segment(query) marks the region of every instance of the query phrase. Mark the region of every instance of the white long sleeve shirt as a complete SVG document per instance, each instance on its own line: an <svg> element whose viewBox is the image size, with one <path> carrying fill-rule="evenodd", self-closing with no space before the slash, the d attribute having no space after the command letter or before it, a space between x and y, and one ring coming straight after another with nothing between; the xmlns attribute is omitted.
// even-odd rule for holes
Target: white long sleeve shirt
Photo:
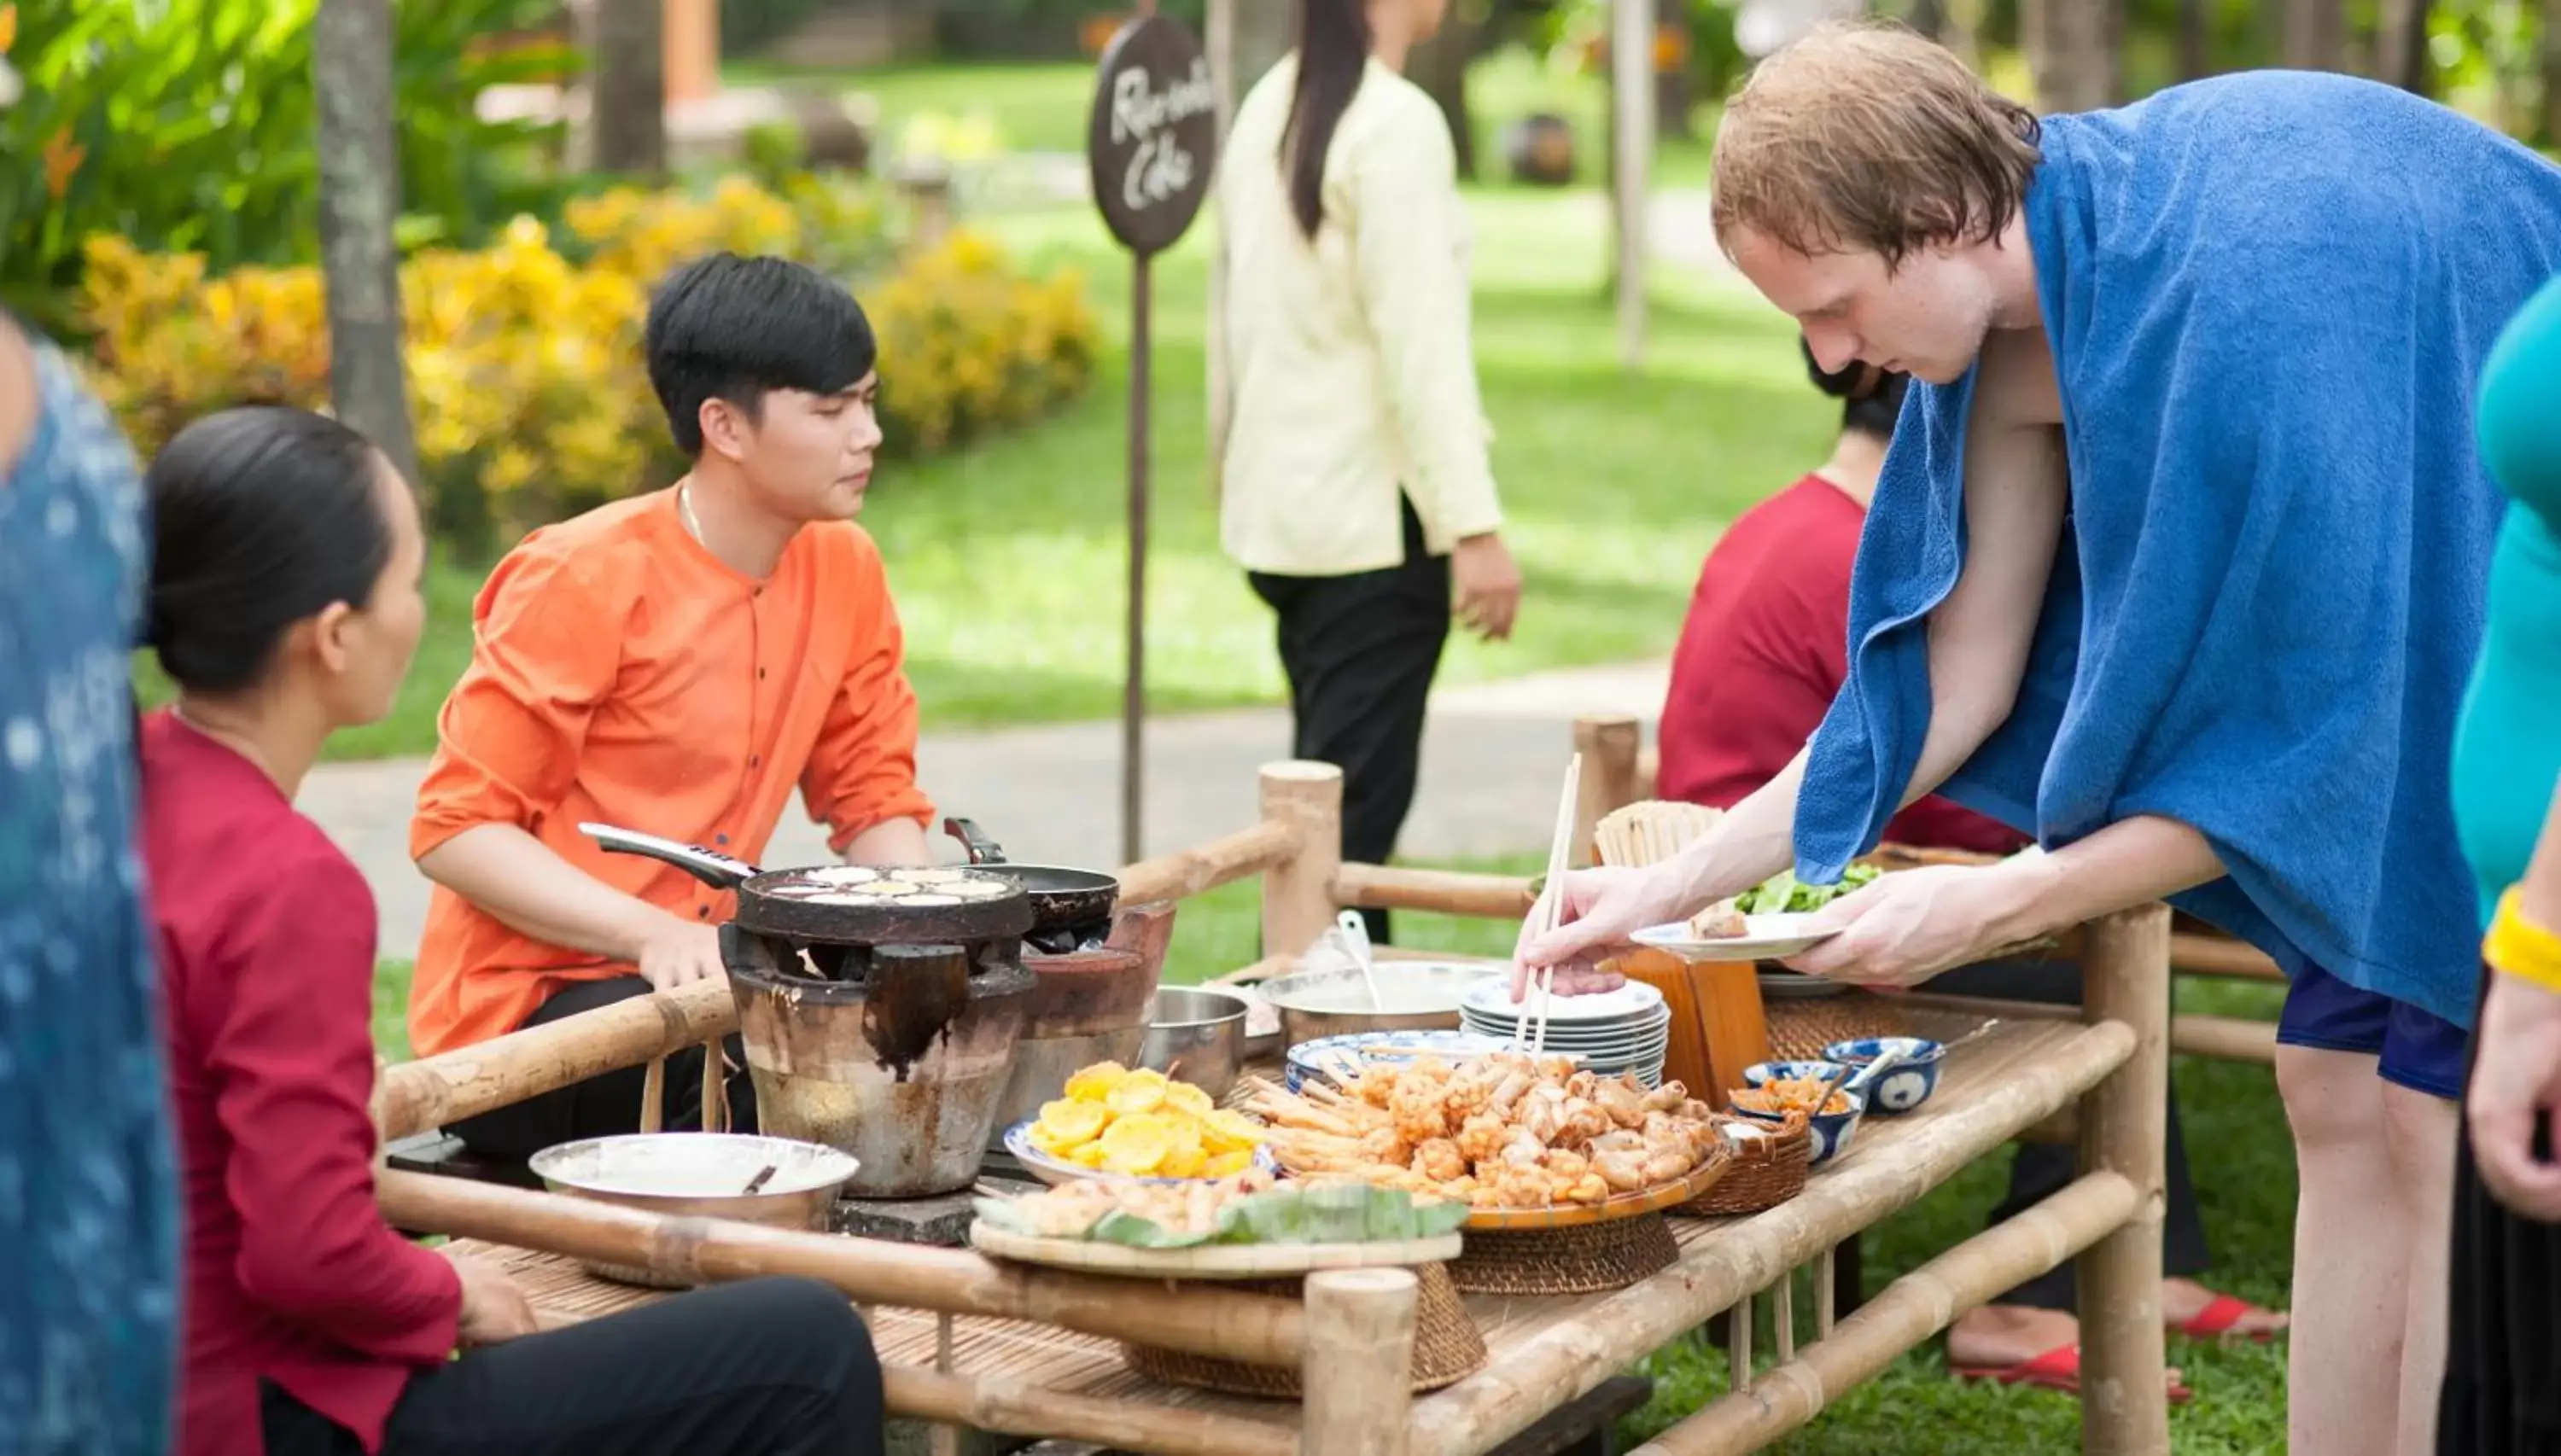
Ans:
<svg viewBox="0 0 2561 1456"><path fill-rule="evenodd" d="M1216 441L1223 548L1243 567L1280 575L1329 575L1394 566L1404 560L1398 493L1412 496L1431 553L1503 524L1487 454L1489 435L1472 361L1466 224L1447 122L1427 92L1373 60L1329 143L1321 188L1322 222L1312 244L1297 228L1280 159L1296 71L1294 55L1276 65L1240 103L1216 186L1219 241L1226 254L1222 348L1228 365L1222 441Z"/></svg>

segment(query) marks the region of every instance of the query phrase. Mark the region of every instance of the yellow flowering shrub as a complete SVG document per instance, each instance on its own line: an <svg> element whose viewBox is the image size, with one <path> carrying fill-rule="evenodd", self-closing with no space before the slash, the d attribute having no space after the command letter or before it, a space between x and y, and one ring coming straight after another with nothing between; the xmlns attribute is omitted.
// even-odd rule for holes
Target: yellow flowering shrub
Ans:
<svg viewBox="0 0 2561 1456"><path fill-rule="evenodd" d="M960 230L898 256L876 197L798 177L777 193L735 178L701 197L620 188L570 206L561 238L521 217L489 248L421 250L402 264L407 360L420 457L431 491L477 498L490 521L513 530L665 482L680 466L647 379L641 340L650 285L683 260L717 249L796 255L854 280L882 343L883 424L891 453L930 453L983 428L1033 421L1082 390L1094 374L1098 326L1078 274L1027 278L981 236ZM120 238L98 236L86 244L81 313L91 332L90 372L140 450L153 451L193 416L246 402L326 406L329 351L321 275L315 267L244 268L210 278L200 254L145 254Z"/></svg>

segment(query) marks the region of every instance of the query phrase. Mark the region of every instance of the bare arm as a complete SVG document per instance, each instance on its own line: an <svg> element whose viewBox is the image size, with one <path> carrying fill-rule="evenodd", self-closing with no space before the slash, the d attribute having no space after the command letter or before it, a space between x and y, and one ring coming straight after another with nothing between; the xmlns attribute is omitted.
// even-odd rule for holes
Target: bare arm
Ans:
<svg viewBox="0 0 2561 1456"><path fill-rule="evenodd" d="M571 864L522 828L510 823L486 822L459 832L417 860L421 872L520 933L540 941L620 961L638 962L647 943L687 924L679 917L601 883Z"/></svg>
<svg viewBox="0 0 2561 1456"><path fill-rule="evenodd" d="M1968 545L1960 580L1927 620L1932 713L1918 761L1898 808L1936 791L2006 720L2015 702L2059 542L2068 486L2051 374L2043 341L1996 335L1984 352L1966 443L1964 497ZM1738 893L1786 868L1793 860L1793 826L1807 754L1801 750L1786 769L1736 806L1711 833L1678 858L1684 903L1692 908Z"/></svg>

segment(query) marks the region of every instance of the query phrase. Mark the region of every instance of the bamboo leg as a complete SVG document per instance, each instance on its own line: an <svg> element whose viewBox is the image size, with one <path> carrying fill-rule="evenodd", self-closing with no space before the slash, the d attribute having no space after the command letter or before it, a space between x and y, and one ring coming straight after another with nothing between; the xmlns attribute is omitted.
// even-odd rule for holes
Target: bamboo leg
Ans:
<svg viewBox="0 0 2561 1456"><path fill-rule="evenodd" d="M2083 1450L2090 1456L2148 1456L2169 1451L2163 1378L2165 1342L2160 1310L2167 1066L2169 910L2157 903L2100 918L2089 925L2083 960L2086 1014L2092 1022L2120 1021L2136 1034L2134 1054L2082 1098L2080 1166L2084 1174L2109 1170L2129 1180L2139 1194L2134 1217L2086 1249L2078 1261L2083 1351Z"/></svg>
<svg viewBox="0 0 2561 1456"><path fill-rule="evenodd" d="M643 1101L639 1119L639 1131L643 1133L658 1133L663 1123L665 1068L665 1057L653 1057L648 1063L644 1076Z"/></svg>
<svg viewBox="0 0 2561 1456"><path fill-rule="evenodd" d="M1737 1391L1750 1389L1753 1375L1754 1310L1757 1294L1747 1293L1731 1310L1729 1328L1730 1388Z"/></svg>
<svg viewBox="0 0 2561 1456"><path fill-rule="evenodd" d="M1793 1268L1783 1272L1775 1289L1774 1319L1777 1360L1783 1364L1793 1360L1795 1352L1793 1303Z"/></svg>
<svg viewBox="0 0 2561 1456"><path fill-rule="evenodd" d="M1404 1456L1412 1441L1412 1363L1418 1304L1418 1282L1411 1270L1382 1268L1316 1272L1305 1279L1306 1347L1303 1369L1302 1456Z"/></svg>
<svg viewBox="0 0 2561 1456"><path fill-rule="evenodd" d="M938 1314L937 1326L935 1371L939 1375L947 1376L954 1373L954 1338L953 1317L947 1313ZM931 1456L959 1456L961 1430L950 1422L937 1422L930 1427L929 1444Z"/></svg>
<svg viewBox="0 0 2561 1456"><path fill-rule="evenodd" d="M1832 1248L1825 1248L1819 1255L1815 1265L1814 1282L1814 1314L1817 1340L1827 1338L1832 1332L1834 1324L1835 1296L1835 1265Z"/></svg>
<svg viewBox="0 0 2561 1456"><path fill-rule="evenodd" d="M705 1133L724 1133L728 1131L728 1112L725 1081L727 1066L722 1039L714 1038L703 1044L704 1063L701 1099L701 1127Z"/></svg>
<svg viewBox="0 0 2561 1456"><path fill-rule="evenodd" d="M1263 884L1263 950L1268 955L1301 955L1333 924L1337 911L1332 890L1341 862L1341 770L1330 764L1294 760L1265 765L1260 780L1263 817L1293 827L1300 834L1297 854L1268 871Z"/></svg>
<svg viewBox="0 0 2561 1456"><path fill-rule="evenodd" d="M1570 847L1572 863L1579 867L1595 863L1595 830L1601 818L1634 800L1637 756L1641 745L1641 728L1635 718L1616 715L1588 715L1576 718L1573 728L1574 749L1583 756L1585 770L1579 782L1578 802Z"/></svg>

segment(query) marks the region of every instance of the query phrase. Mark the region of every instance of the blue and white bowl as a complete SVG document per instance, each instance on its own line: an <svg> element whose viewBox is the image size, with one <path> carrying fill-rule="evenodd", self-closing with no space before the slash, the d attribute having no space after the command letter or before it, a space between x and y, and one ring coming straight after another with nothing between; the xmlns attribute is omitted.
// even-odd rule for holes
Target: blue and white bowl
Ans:
<svg viewBox="0 0 2561 1456"><path fill-rule="evenodd" d="M1835 1091L1851 1103L1847 1111L1819 1114L1808 1119L1812 1142L1811 1166L1819 1167L1848 1148L1857 1123L1868 1105L1866 1099L1845 1085ZM1746 1087L1757 1088L1777 1079L1832 1080L1848 1069L1845 1063L1825 1060L1782 1060L1752 1064L1742 1072ZM1784 1126L1785 1114L1760 1112L1738 1105L1732 1109L1735 1114L1775 1127Z"/></svg>
<svg viewBox="0 0 2561 1456"><path fill-rule="evenodd" d="M1509 1044L1502 1038L1450 1029L1362 1032L1312 1040L1290 1047L1284 1062L1284 1085L1294 1094L1311 1075L1332 1082L1335 1068L1365 1068L1372 1065L1405 1067L1426 1054L1453 1063L1501 1051Z"/></svg>
<svg viewBox="0 0 2561 1456"><path fill-rule="evenodd" d="M1947 1049L1942 1043L1922 1038L1874 1038L1836 1042L1823 1049L1826 1058L1860 1068L1892 1050L1902 1058L1871 1081L1854 1071L1851 1084L1880 1115L1908 1112L1922 1105L1936 1089Z"/></svg>

